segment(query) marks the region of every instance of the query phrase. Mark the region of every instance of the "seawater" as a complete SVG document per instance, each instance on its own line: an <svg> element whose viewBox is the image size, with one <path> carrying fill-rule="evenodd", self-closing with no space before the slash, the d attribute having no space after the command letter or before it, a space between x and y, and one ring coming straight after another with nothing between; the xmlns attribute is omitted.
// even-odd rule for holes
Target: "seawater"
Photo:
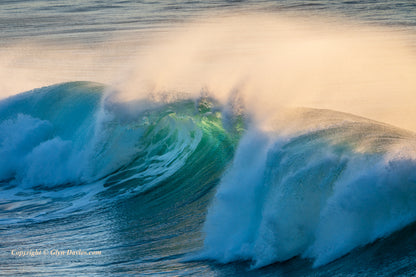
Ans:
<svg viewBox="0 0 416 277"><path fill-rule="evenodd" d="M0 275L171 276L278 276L415 275L416 165L416 139L411 118L407 123L403 110L411 112L414 88L416 4L410 1L77 1L1 1L0 6L0 209Z"/></svg>

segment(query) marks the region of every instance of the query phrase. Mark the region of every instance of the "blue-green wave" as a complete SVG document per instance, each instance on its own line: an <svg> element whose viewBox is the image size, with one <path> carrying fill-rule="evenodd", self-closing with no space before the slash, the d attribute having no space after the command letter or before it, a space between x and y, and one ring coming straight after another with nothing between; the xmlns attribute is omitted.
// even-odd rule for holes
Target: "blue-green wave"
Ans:
<svg viewBox="0 0 416 277"><path fill-rule="evenodd" d="M29 222L61 221L63 235L80 223L69 218L97 214L107 225L101 228L99 224L84 228L93 230L88 236L97 241L104 232L110 241L114 233L125 232L141 235L126 238L130 245L144 245L137 254L150 256L142 263L152 266L160 259L177 259L178 255L189 260L211 259L223 263L247 261L256 269L277 262L283 262L298 256L313 260L315 266L322 266L360 247L392 234L416 220L416 138L414 133L356 116L328 110L300 109L265 129L247 114L233 114L228 107L207 96L196 98L180 98L174 101L142 100L124 103L115 101L111 89L101 84L85 82L71 82L38 89L0 101L0 199L1 223L24 227ZM106 216L111 216L117 227L106 221ZM42 239L37 248L49 244Z"/></svg>

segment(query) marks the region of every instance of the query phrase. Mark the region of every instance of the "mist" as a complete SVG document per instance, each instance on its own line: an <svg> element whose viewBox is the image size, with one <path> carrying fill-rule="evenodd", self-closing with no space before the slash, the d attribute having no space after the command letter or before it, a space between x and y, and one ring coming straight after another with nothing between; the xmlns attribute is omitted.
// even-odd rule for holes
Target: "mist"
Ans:
<svg viewBox="0 0 416 277"><path fill-rule="evenodd" d="M130 101L157 95L178 95L186 93L196 97L206 90L222 102L226 102L237 94L242 100L247 110L262 121L278 117L288 108L301 107L328 109L350 113L415 131L416 103L414 99L416 91L416 54L408 37L389 29L378 27L369 27L350 22L335 22L330 19L285 17L260 14L234 16L230 14L226 17L195 20L153 33L150 37L144 40L138 40L128 34L114 36L104 43L70 45L57 42L26 42L0 49L0 88L1 98L39 87L67 81L84 80L108 84L111 91L117 91L116 98L120 101Z"/></svg>

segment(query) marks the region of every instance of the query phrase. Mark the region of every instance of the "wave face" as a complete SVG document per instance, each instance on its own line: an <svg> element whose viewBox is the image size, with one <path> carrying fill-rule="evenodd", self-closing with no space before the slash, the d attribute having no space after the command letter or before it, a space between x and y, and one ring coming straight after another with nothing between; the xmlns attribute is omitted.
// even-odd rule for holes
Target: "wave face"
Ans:
<svg viewBox="0 0 416 277"><path fill-rule="evenodd" d="M239 260L251 260L254 268L288 260L296 256L313 259L315 267L324 265L346 254L355 248L363 246L402 228L416 219L416 147L414 134L379 123L348 115L324 110L305 110L290 120L291 125L303 126L299 132L267 131L251 128L241 140L232 165L223 178L208 213L204 228L206 236L201 257L217 260L224 263ZM320 126L312 127L311 122L319 122Z"/></svg>
<svg viewBox="0 0 416 277"><path fill-rule="evenodd" d="M128 106L107 101L104 92L104 86L96 83L72 82L39 89L4 100L0 105L0 146L1 159L0 180L7 180L25 187L39 186L49 188L67 183L81 184L96 181L105 177L106 186L123 185L130 183L141 183L140 190L154 185L165 179L189 162L190 157L202 143L218 143L215 141L230 143L230 139L222 128L221 113L210 114L210 108L214 105L207 99L202 101L182 100L168 104L135 102L135 110ZM213 141L207 142L207 134Z"/></svg>
<svg viewBox="0 0 416 277"><path fill-rule="evenodd" d="M92 250L101 250L103 255L81 259L79 265L85 274L98 272L102 275L142 271L158 274L174 263L181 264L175 257L195 250L200 240L198 230L204 219L206 206L220 177L231 160L244 123L241 116L234 116L210 97L172 99L168 101L145 100L123 103L114 101L113 93L101 84L84 82L72 82L42 88L11 97L0 102L0 232L3 239L1 259L2 271L12 275L25 274L27 260L11 255L12 251L38 249L50 251L55 249ZM34 264L43 265L26 271L43 275L59 272L64 276L70 276L79 271L79 266L75 271L67 268L66 262L74 257L40 256L29 257ZM182 273L180 266L172 272ZM56 263L52 271L48 266ZM125 265L126 258L130 264ZM91 267L93 263L100 265Z"/></svg>

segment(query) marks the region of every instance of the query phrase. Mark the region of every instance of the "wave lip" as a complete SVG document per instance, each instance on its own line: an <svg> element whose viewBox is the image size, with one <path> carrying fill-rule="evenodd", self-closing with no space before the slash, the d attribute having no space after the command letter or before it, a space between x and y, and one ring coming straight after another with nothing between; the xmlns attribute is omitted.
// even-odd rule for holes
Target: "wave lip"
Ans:
<svg viewBox="0 0 416 277"><path fill-rule="evenodd" d="M360 118L327 111L310 111L307 117L301 116L298 120L310 120L314 113L319 114L319 127L304 130L290 135L279 132L268 132L252 129L242 139L231 168L223 178L208 213L204 228L206 236L201 257L226 263L237 260L251 260L254 269L276 262L282 262L296 256L313 259L315 267L326 264L346 254L357 247L363 246L402 228L416 219L416 160L415 137L412 133ZM334 117L343 119L334 124ZM322 124L327 116L328 125Z"/></svg>

